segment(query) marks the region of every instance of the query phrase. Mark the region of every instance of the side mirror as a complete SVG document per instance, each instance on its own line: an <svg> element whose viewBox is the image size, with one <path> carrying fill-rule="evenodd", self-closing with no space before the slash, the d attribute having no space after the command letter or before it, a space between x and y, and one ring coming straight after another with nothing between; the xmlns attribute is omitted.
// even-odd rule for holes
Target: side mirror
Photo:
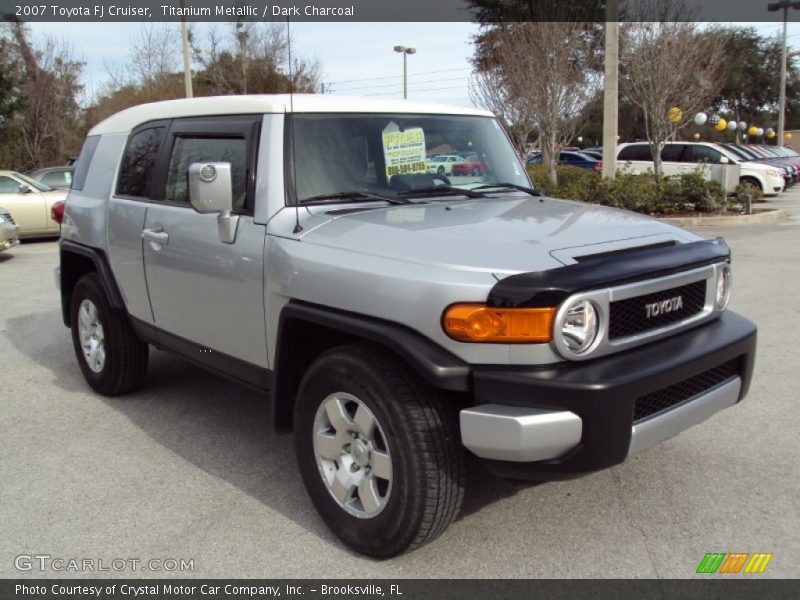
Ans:
<svg viewBox="0 0 800 600"><path fill-rule="evenodd" d="M228 162L206 162L204 163L192 163L188 169L188 183L189 199L193 209L202 214L218 213L217 221L219 238L224 243L234 243L239 219L239 215L230 215L233 208L233 196L231 166Z"/></svg>
<svg viewBox="0 0 800 600"><path fill-rule="evenodd" d="M209 162L207 163L192 163L188 169L188 186L190 203L195 210L200 213L219 213L223 214L230 213L233 207L231 165L224 162Z"/></svg>
<svg viewBox="0 0 800 600"><path fill-rule="evenodd" d="M722 164L729 164L730 161L728 157L724 156L721 156L719 160L719 163Z"/></svg>
<svg viewBox="0 0 800 600"><path fill-rule="evenodd" d="M26 194L30 192L31 190L29 186L25 184L19 184L18 188L18 192L21 194Z"/></svg>

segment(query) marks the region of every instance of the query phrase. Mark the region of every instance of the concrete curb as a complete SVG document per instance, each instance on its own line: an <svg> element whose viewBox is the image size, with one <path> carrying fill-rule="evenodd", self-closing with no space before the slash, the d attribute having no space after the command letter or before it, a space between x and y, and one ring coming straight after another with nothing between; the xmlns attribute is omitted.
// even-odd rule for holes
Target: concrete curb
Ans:
<svg viewBox="0 0 800 600"><path fill-rule="evenodd" d="M722 216L694 217L666 217L659 219L665 222L675 225L682 226L732 226L758 224L772 222L788 218L790 214L789 210L785 209L761 209L755 208L754 214L748 215Z"/></svg>

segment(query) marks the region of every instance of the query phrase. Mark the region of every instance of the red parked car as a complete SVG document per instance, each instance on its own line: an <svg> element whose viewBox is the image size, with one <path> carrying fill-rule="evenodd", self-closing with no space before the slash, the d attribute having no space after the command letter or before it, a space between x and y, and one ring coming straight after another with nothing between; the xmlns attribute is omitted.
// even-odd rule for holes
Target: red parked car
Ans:
<svg viewBox="0 0 800 600"><path fill-rule="evenodd" d="M482 162L480 162L476 156L465 158L464 162L456 163L452 166L452 175L461 176L482 176L485 172L485 168Z"/></svg>

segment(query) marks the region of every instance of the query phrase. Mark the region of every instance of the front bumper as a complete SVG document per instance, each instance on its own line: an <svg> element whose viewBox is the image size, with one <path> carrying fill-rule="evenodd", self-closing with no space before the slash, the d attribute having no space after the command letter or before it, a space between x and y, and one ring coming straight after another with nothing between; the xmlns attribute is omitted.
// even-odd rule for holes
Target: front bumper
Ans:
<svg viewBox="0 0 800 600"><path fill-rule="evenodd" d="M766 190L765 195L772 195L780 193L784 191L786 183L782 176L778 177L768 176L766 178Z"/></svg>
<svg viewBox="0 0 800 600"><path fill-rule="evenodd" d="M0 251L6 250L20 243L19 236L19 229L17 225L6 222L1 224L0 225Z"/></svg>
<svg viewBox="0 0 800 600"><path fill-rule="evenodd" d="M737 314L727 311L716 320L669 338L632 350L581 363L564 363L540 368L476 367L473 376L475 407L461 411L462 443L482 459L491 470L501 476L519 479L543 480L567 478L619 464L631 455L675 435L741 400L748 391L754 363L756 336L756 326ZM647 417L633 420L637 400L680 387L685 382L697 382L721 365L731 369L729 377Z"/></svg>

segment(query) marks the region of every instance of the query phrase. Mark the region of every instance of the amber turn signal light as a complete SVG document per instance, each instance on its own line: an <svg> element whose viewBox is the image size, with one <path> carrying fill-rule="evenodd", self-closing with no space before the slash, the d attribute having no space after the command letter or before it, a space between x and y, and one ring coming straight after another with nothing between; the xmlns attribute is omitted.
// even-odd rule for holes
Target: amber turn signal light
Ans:
<svg viewBox="0 0 800 600"><path fill-rule="evenodd" d="M448 336L459 341L470 342L519 343L541 343L550 341L552 334L552 325L556 308L495 308L475 303L453 304L445 310L442 321L444 330Z"/></svg>

